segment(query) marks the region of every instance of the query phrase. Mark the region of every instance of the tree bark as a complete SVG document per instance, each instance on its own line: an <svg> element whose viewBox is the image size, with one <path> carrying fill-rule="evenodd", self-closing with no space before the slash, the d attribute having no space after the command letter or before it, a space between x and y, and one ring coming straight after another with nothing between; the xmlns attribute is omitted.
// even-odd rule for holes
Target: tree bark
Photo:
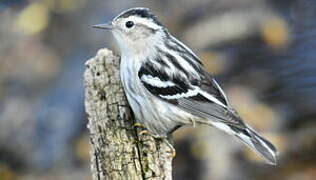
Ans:
<svg viewBox="0 0 316 180"><path fill-rule="evenodd" d="M171 150L166 141L157 139L147 134L139 134L140 130L133 126L135 120L126 100L120 80L119 73L119 57L113 55L112 51L105 49L101 49L95 57L86 62L86 69L84 74L85 96L85 106L88 117L88 128L90 132L90 139L91 149L90 153L91 159L91 168L93 180L100 180L107 179L111 180L128 179L165 179L169 180L172 179L172 159Z"/></svg>

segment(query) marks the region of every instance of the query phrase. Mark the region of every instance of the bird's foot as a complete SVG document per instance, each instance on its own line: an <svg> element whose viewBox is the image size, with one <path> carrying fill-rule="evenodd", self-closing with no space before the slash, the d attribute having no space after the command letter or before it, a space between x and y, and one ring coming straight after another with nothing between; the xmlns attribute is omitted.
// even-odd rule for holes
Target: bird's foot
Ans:
<svg viewBox="0 0 316 180"><path fill-rule="evenodd" d="M162 136L161 136L151 133L147 130L143 130L138 133L141 137L143 135L148 135L154 138L154 139L158 139L162 141L169 147L170 151L169 154L170 152L170 158L174 158L176 155L176 151L174 147L170 143L167 138L168 137Z"/></svg>
<svg viewBox="0 0 316 180"><path fill-rule="evenodd" d="M175 149L169 142L165 137L163 140L164 142L165 140L165 142L170 149L170 158L172 158L172 159L176 157L176 150Z"/></svg>
<svg viewBox="0 0 316 180"><path fill-rule="evenodd" d="M148 135L154 138L155 139L156 139L163 141L169 148L170 150L169 154L170 152L170 158L174 158L176 155L176 151L174 147L170 143L167 136L163 136L154 134L147 130L145 126L139 123L135 123L134 122L133 127L144 129L138 132L138 134L139 136Z"/></svg>
<svg viewBox="0 0 316 180"><path fill-rule="evenodd" d="M143 130L138 133L140 136L147 134L145 135L149 135L155 138L154 136L155 135L151 133L147 130Z"/></svg>
<svg viewBox="0 0 316 180"><path fill-rule="evenodd" d="M145 126L139 123L135 123L131 126L138 128L145 128Z"/></svg>

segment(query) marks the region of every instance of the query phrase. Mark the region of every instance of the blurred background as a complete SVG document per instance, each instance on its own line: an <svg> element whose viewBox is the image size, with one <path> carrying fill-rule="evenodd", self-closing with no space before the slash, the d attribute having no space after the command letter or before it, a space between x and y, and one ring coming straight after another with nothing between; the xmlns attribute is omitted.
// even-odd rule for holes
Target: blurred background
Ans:
<svg viewBox="0 0 316 180"><path fill-rule="evenodd" d="M180 2L175 0L51 0L0 0L0 176L0 180L29 179L74 179L83 180L90 179L89 152L89 143L86 114L84 110L83 81L84 62L95 55L99 48L106 47L119 53L111 34L91 28L91 25L106 22L125 9L137 6L149 7L168 28L170 32L194 50L202 59L208 71L212 73L223 87L232 103L246 121L276 145L280 153L278 167L267 165L244 146L231 137L210 127L182 128L174 133L177 155L174 161L174 179L179 180L193 179L204 180L227 180L266 179L307 180L316 179L316 14L316 0L184 0Z"/></svg>

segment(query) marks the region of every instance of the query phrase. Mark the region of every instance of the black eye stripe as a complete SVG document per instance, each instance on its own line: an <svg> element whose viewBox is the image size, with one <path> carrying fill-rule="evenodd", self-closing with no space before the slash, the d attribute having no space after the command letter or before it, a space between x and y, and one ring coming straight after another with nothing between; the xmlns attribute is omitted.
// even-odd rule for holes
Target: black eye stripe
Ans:
<svg viewBox="0 0 316 180"><path fill-rule="evenodd" d="M132 21L127 21L125 24L126 27L129 28L133 27L134 26L134 22Z"/></svg>

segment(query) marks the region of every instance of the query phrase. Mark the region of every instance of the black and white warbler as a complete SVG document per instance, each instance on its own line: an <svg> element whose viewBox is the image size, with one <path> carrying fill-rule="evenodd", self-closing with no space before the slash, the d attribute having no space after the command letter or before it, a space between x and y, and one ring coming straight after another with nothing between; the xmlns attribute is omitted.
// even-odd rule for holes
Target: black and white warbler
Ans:
<svg viewBox="0 0 316 180"><path fill-rule="evenodd" d="M96 28L109 29L113 34L121 50L120 76L129 103L139 123L146 127L150 133L160 137L164 137L183 125L202 124L213 126L239 139L258 154L265 159L267 163L276 164L276 150L274 146L241 120L239 116L229 103L223 91L211 75L207 73L198 57L186 46L171 35L168 31L147 8L132 8L123 12L113 19L111 23L105 24L95 25Z"/></svg>

